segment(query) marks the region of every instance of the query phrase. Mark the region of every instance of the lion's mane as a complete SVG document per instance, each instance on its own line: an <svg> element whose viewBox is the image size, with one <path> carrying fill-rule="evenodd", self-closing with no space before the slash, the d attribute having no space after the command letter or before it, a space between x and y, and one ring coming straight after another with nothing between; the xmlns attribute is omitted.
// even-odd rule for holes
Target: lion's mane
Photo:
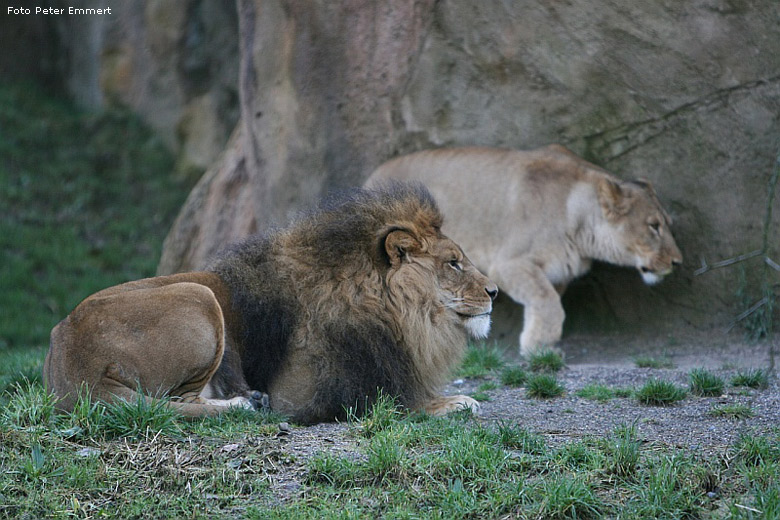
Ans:
<svg viewBox="0 0 780 520"><path fill-rule="evenodd" d="M222 279L232 296L232 310L238 318L233 337L248 385L264 392L286 375L285 364L292 352L306 351L316 383L314 397L304 409L295 411L294 420L305 423L342 418L348 408L362 414L381 391L395 397L399 404L413 409L433 397L454 364L459 361L466 343L466 330L443 308L434 273L392 267L383 245L385 236L397 229L411 230L424 243L440 236L442 216L429 192L420 185L393 184L378 190L357 190L330 199L283 230L253 237L224 251L209 268ZM229 392L230 377L221 366L214 378L214 384Z"/></svg>

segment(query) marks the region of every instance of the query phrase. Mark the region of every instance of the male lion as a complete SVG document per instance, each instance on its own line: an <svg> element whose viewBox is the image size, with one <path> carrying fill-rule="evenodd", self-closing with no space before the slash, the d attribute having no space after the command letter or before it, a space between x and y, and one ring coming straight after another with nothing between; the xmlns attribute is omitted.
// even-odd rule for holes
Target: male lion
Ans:
<svg viewBox="0 0 780 520"><path fill-rule="evenodd" d="M600 168L578 157L561 145L552 145L535 150L521 151L472 147L423 151L392 160L380 166L366 182L367 187L389 179L421 181L430 189L447 218L445 232L468 251L477 267L497 283L513 300L524 305L524 324L520 339L520 353L526 355L541 347L554 345L561 337L564 314L560 296L572 280L588 271L593 259L637 268L646 284L655 284L682 262L682 257L669 228L671 219L661 205L651 185L645 181L621 181Z"/></svg>
<svg viewBox="0 0 780 520"><path fill-rule="evenodd" d="M460 408L476 409L477 402L466 396L440 397L438 389L465 349L467 335L486 337L497 287L473 267L458 245L441 233L442 217L431 195L422 186L395 184L376 191L360 190L326 204L280 231L253 237L225 251L207 271L150 278L116 286L91 295L53 329L43 379L59 398L59 407L72 410L81 384L86 383L94 399L137 399L136 388L149 400L161 394L172 398L171 405L187 416L214 415L229 406L255 407L262 391L270 397L270 407L304 424L344 417L348 407L362 414L381 391L396 398L401 405L438 415Z"/></svg>

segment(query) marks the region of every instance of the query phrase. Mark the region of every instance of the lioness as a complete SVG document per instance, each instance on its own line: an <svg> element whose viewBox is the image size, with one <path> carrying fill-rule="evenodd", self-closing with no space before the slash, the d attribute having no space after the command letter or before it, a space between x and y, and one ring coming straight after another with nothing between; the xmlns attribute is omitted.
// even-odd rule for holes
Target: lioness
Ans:
<svg viewBox="0 0 780 520"><path fill-rule="evenodd" d="M560 298L569 283L589 270L594 259L637 268L646 284L655 284L682 262L682 257L669 228L671 219L660 203L651 185L645 181L621 181L602 169L580 158L559 144L530 151L520 151L473 147L424 151L394 159L380 166L365 183L368 187L390 179L420 181L430 189L448 220L444 231L468 251L477 267L488 275L515 301L524 305L524 325L519 339L521 354L526 355L543 346L553 346L561 337L564 312Z"/></svg>
<svg viewBox="0 0 780 520"><path fill-rule="evenodd" d="M430 194L420 186L398 184L374 191L360 190L323 206L283 230L251 238L228 249L205 271L144 279L109 288L87 298L53 330L43 372L45 384L58 395L61 409L73 409L81 384L86 383L93 399L138 399L137 388L149 399L163 394L172 398L171 405L187 416L213 415L230 406L256 407L263 391L270 399L270 407L303 424L343 418L348 407L361 414L382 390L404 406L438 415L460 408L477 409L477 402L466 396L441 397L437 391L464 351L468 334L481 338L489 333L491 309L498 288L474 268L459 246L441 233L442 216Z"/></svg>

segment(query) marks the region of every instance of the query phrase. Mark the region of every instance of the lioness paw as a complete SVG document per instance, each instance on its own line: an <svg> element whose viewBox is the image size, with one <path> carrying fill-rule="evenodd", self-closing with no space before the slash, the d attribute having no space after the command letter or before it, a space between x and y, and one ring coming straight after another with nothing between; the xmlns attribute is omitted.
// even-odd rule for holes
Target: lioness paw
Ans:
<svg viewBox="0 0 780 520"><path fill-rule="evenodd" d="M474 399L468 396L462 395L456 395L454 396L445 396L439 397L433 400L425 407L425 411L430 414L436 416L442 416L452 412L463 410L469 410L473 413L477 413L480 407L479 403Z"/></svg>

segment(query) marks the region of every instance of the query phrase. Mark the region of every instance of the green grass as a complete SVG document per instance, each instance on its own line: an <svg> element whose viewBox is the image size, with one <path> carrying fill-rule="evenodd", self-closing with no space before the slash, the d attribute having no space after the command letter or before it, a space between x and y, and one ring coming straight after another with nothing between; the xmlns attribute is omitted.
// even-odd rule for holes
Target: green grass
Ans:
<svg viewBox="0 0 780 520"><path fill-rule="evenodd" d="M503 357L503 350L494 344L489 346L489 345L483 343L479 344L470 344L467 351L461 366L456 373L457 377L474 378L484 377L494 372L502 369L506 364Z"/></svg>
<svg viewBox="0 0 780 520"><path fill-rule="evenodd" d="M716 509L735 518L753 518L737 505L770 512L777 510L776 485L780 476L780 434L759 436L744 433L724 456L694 457L687 451L643 442L635 425L623 425L601 438L584 437L574 442L548 444L544 436L524 428L522 420L492 424L468 413L441 418L402 411L390 397L382 396L363 419L351 418L343 434L353 444L345 453L344 442L324 442L322 450L305 456L287 448L307 437L278 437L280 416L234 409L220 417L186 421L165 407L140 403L106 406L81 400L72 414L54 413L54 402L37 381L22 381L11 386L0 414L0 518L153 518L173 517L202 518L567 518L705 518ZM302 487L280 499L281 474L301 479ZM706 496L710 490L717 490L716 499Z"/></svg>
<svg viewBox="0 0 780 520"><path fill-rule="evenodd" d="M501 374L501 380L502 384L512 387L518 387L523 385L527 379L527 374L521 367L511 366L504 369Z"/></svg>
<svg viewBox="0 0 780 520"><path fill-rule="evenodd" d="M723 379L703 368L690 370L689 377L689 383L690 391L693 395L702 396L718 396L722 395L725 384Z"/></svg>
<svg viewBox="0 0 780 520"><path fill-rule="evenodd" d="M637 400L642 404L654 406L669 406L685 398L687 394L685 390L668 381L651 378L635 393Z"/></svg>
<svg viewBox="0 0 780 520"><path fill-rule="evenodd" d="M0 279L4 280L0 298L0 348L41 346L47 344L51 328L89 294L108 286L154 274L164 236L189 189L172 179L173 159L159 140L134 117L121 111L88 114L77 111L70 103L48 97L34 86L0 84L0 206L4 217L0 221Z"/></svg>
<svg viewBox="0 0 780 520"><path fill-rule="evenodd" d="M576 396L590 400L595 400L601 402L606 402L612 399L629 397L634 394L632 389L624 388L614 388L603 384L591 383L582 388L575 393Z"/></svg>
<svg viewBox="0 0 780 520"><path fill-rule="evenodd" d="M534 374L529 377L526 384L527 390L527 395L530 397L547 399L561 396L564 392L564 388L558 382L554 375L544 373Z"/></svg>
<svg viewBox="0 0 780 520"><path fill-rule="evenodd" d="M527 360L528 369L534 372L546 372L555 373L561 370L565 365L561 354L555 351L546 349L531 353L528 357Z"/></svg>
<svg viewBox="0 0 780 520"><path fill-rule="evenodd" d="M731 380L731 384L734 386L748 387L754 389L762 389L768 387L769 383L769 372L762 369L749 369L745 370L740 370Z"/></svg>
<svg viewBox="0 0 780 520"><path fill-rule="evenodd" d="M725 405L713 407L709 412L711 416L733 419L746 419L754 416L753 410L749 406L741 404L734 404L732 405Z"/></svg>
<svg viewBox="0 0 780 520"><path fill-rule="evenodd" d="M635 425L627 425L623 424L615 429L610 439L605 442L603 450L606 457L604 465L605 473L611 474L629 480L635 478L640 458L640 443Z"/></svg>

